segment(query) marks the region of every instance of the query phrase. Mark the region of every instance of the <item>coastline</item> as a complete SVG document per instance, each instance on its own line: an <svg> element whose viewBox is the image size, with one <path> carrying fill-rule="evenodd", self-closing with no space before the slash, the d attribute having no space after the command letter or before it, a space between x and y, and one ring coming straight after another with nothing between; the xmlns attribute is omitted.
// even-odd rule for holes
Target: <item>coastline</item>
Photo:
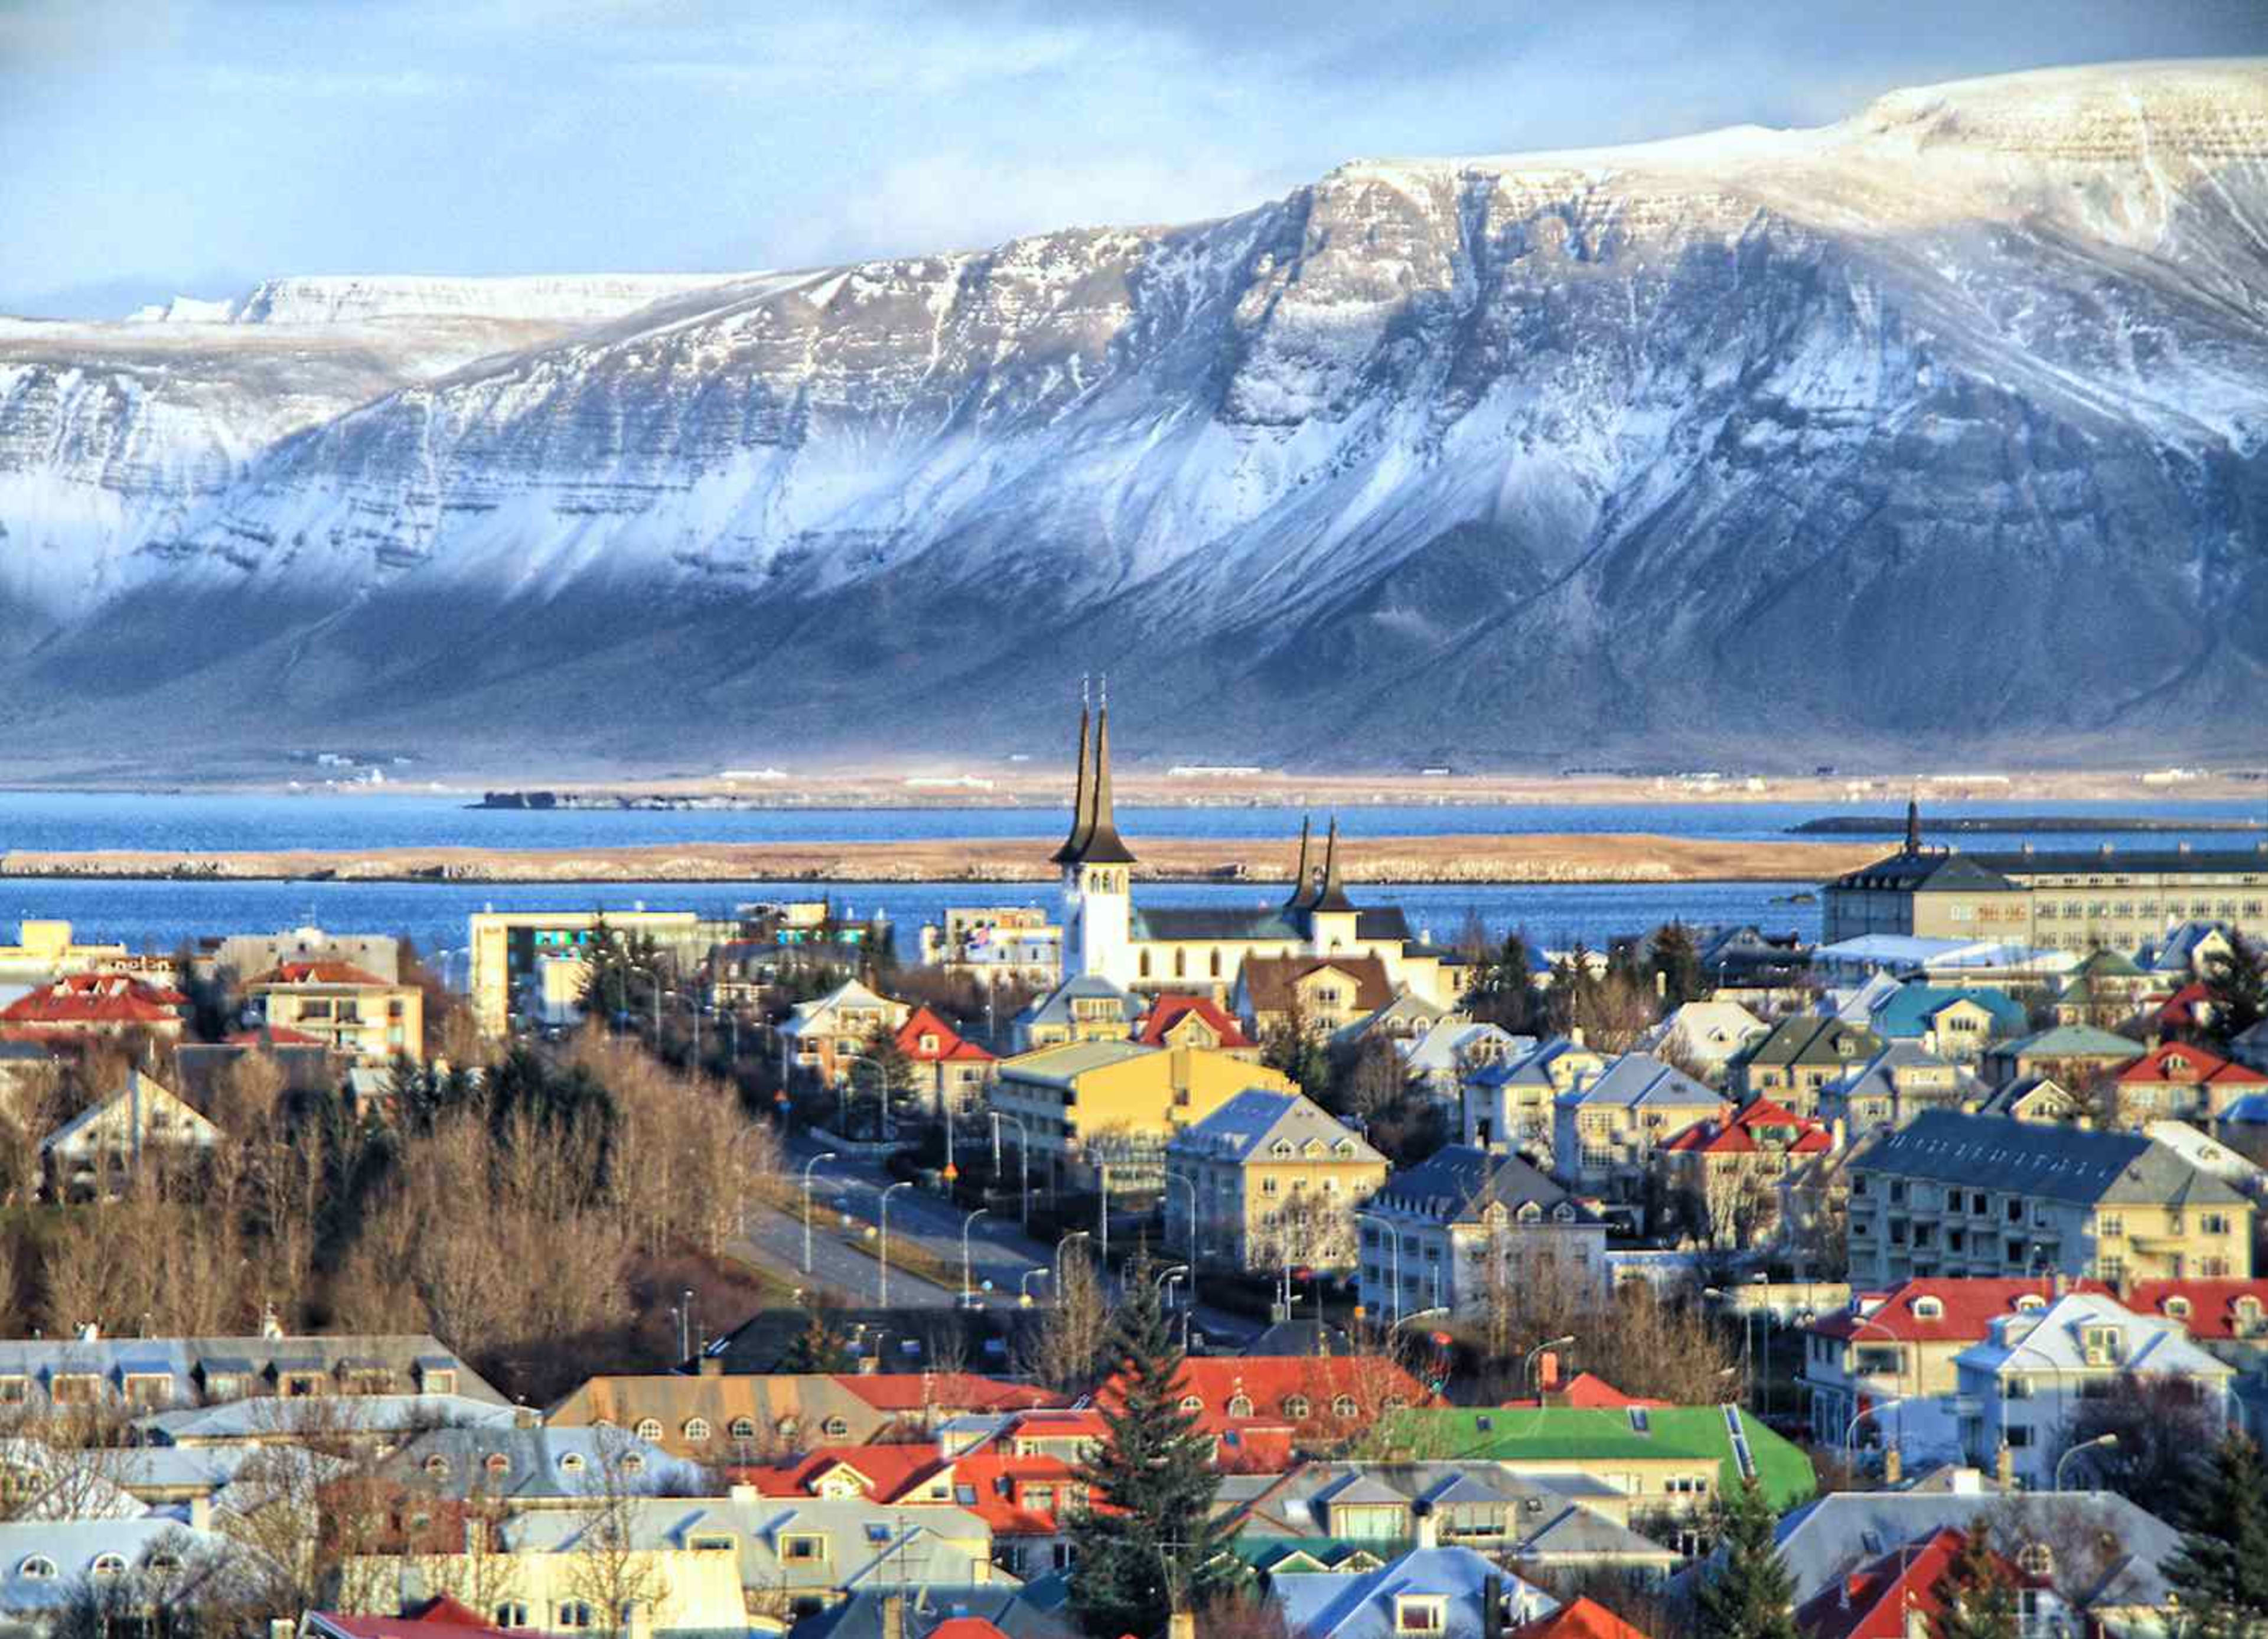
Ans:
<svg viewBox="0 0 2268 1639"><path fill-rule="evenodd" d="M1026 839L984 838L850 842L723 842L560 849L446 848L219 852L14 850L0 856L0 879L102 878L184 881L313 880L492 884L811 882L859 884L904 882L1027 885L1057 880L1044 846ZM1642 834L1409 836L1340 840L1341 866L1349 882L1381 885L1663 884L1719 881L1822 881L1881 856L1879 842L1735 842ZM1136 839L1138 882L1285 885L1291 880L1295 849L1288 842L1236 839Z"/></svg>

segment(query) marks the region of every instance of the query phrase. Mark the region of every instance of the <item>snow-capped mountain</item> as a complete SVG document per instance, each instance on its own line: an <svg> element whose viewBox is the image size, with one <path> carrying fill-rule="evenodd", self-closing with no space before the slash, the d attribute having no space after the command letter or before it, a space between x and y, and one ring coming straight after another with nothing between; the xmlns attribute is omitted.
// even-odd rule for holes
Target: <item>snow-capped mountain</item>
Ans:
<svg viewBox="0 0 2268 1639"><path fill-rule="evenodd" d="M229 702L257 697L265 737L326 724L482 746L558 737L622 759L777 746L1027 740L1085 667L1115 672L1127 746L1278 756L1562 762L1746 754L1797 763L1925 745L2049 760L2114 748L2262 749L2268 724L2268 63L2251 60L2057 70L1896 93L1829 129L1728 131L1634 148L1464 160L1360 161L1242 216L1179 228L1064 231L977 252L725 280L277 281L239 302L128 327L0 326L0 511L22 733L72 731L83 680L122 669L229 735Z"/></svg>

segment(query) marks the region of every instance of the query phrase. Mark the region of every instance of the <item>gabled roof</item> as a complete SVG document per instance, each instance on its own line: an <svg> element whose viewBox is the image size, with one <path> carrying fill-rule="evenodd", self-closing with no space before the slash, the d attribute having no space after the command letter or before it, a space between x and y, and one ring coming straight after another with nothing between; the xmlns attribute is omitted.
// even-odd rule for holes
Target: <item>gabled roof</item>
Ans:
<svg viewBox="0 0 2268 1639"><path fill-rule="evenodd" d="M2115 1327L2124 1347L2117 1365L2121 1371L2173 1374L2200 1378L2228 1378L2234 1371L2189 1340L2181 1324L2164 1317L2136 1313L2104 1292L2080 1291L2064 1294L2020 1331L2012 1324L1998 1339L1992 1334L1957 1354L1956 1363L1994 1373L2013 1363L2019 1372L2043 1363L2058 1372L2080 1370L2089 1364L2081 1338L2090 1328Z"/></svg>
<svg viewBox="0 0 2268 1639"><path fill-rule="evenodd" d="M1915 1631L1940 1632L1938 1587L1967 1538L1964 1531L1942 1525L1917 1543L1899 1544L1804 1602L1794 1615L1802 1639L1905 1639ZM2031 1586L2036 1583L1996 1553L1992 1557L2013 1585Z"/></svg>
<svg viewBox="0 0 2268 1639"><path fill-rule="evenodd" d="M1649 1635L1587 1596L1580 1596L1557 1612L1513 1629L1506 1639L1649 1639Z"/></svg>
<svg viewBox="0 0 2268 1639"><path fill-rule="evenodd" d="M895 1034L895 1046L915 1062L992 1062L996 1055L962 1037L932 1008L924 1004L917 1008ZM924 1047L924 1037L934 1038L935 1047Z"/></svg>
<svg viewBox="0 0 2268 1639"><path fill-rule="evenodd" d="M1918 1038L1933 1029L1938 1015L1958 1004L1969 1003L1990 1015L1993 1034L2014 1035L2024 1032L2029 1021L2026 1009L2005 992L1984 988L1907 984L1889 996L1874 1013L1870 1024L1875 1033L1885 1038Z"/></svg>
<svg viewBox="0 0 2268 1639"><path fill-rule="evenodd" d="M1241 986L1256 1012L1285 1012L1296 1005L1296 987L1308 977L1328 968L1344 975L1355 985L1354 1007L1359 1011L1373 1011L1390 999L1394 991L1382 959L1377 956L1339 954L1326 956L1251 957L1244 961Z"/></svg>
<svg viewBox="0 0 2268 1639"><path fill-rule="evenodd" d="M1853 1171L1881 1171L1945 1183L2082 1203L2163 1204L2179 1201L2194 1205L2242 1204L2243 1197L2218 1180L2201 1173L2163 1145L2135 1135L2082 1129L2073 1126L2014 1121L2001 1117L1933 1109L1923 1111L1904 1128L1875 1134L1852 1158Z"/></svg>
<svg viewBox="0 0 2268 1639"><path fill-rule="evenodd" d="M1861 1294L1857 1301L1867 1307L1844 1309L1818 1316L1806 1329L1816 1334L1852 1341L1888 1338L1915 1343L1965 1343L1984 1339L1993 1319L2029 1305L2043 1312L2057 1295L2053 1278L1982 1278L1911 1279L1885 1294ZM2108 1291L2099 1282L2067 1283L2067 1290Z"/></svg>
<svg viewBox="0 0 2268 1639"><path fill-rule="evenodd" d="M1174 1136L1167 1147L1170 1153L1224 1158L1241 1165L1270 1157L1278 1143L1292 1147L1285 1159L1385 1165L1386 1157L1301 1093L1249 1089L1233 1096L1205 1117Z"/></svg>
<svg viewBox="0 0 2268 1639"><path fill-rule="evenodd" d="M902 1006L856 980L847 981L825 996L795 1004L789 1018L779 1027L784 1033L798 1034L821 1025L828 1015L842 1010L875 1011L887 1014L890 1010Z"/></svg>
<svg viewBox="0 0 2268 1639"><path fill-rule="evenodd" d="M1007 1382L971 1373L942 1371L857 1374L838 1374L836 1381L849 1393L876 1409L893 1411L937 1409L959 1412L1028 1409L1060 1405L1062 1397L1032 1385Z"/></svg>
<svg viewBox="0 0 2268 1639"><path fill-rule="evenodd" d="M445 1595L424 1603L413 1613L392 1616L316 1612L306 1613L302 1632L317 1639L512 1639L504 1631L494 1627L458 1600Z"/></svg>
<svg viewBox="0 0 2268 1639"><path fill-rule="evenodd" d="M71 1155L86 1141L99 1142L102 1129L116 1125L123 1140L151 1146L213 1145L223 1136L219 1128L176 1094L138 1069L129 1069L127 1082L107 1097L92 1104L40 1141L41 1154Z"/></svg>
<svg viewBox="0 0 2268 1639"><path fill-rule="evenodd" d="M1778 1022L1765 1036L1742 1048L1734 1058L1736 1063L1770 1067L1841 1064L1873 1057L1884 1044L1872 1030L1831 1017L1800 1013Z"/></svg>
<svg viewBox="0 0 2268 1639"><path fill-rule="evenodd" d="M1992 1052L2005 1056L2052 1061L2068 1059L2132 1060L2143 1056L2142 1046L2128 1038L2085 1025L2062 1025L1994 1047Z"/></svg>
<svg viewBox="0 0 2268 1639"><path fill-rule="evenodd" d="M1665 1151L1710 1156L1757 1153L1768 1149L1757 1134L1766 1129L1790 1128L1795 1136L1788 1142L1770 1146L1773 1150L1799 1155L1825 1154L1834 1148L1833 1136L1818 1121L1800 1117L1768 1099L1758 1099L1738 1111L1727 1121L1705 1121L1683 1129L1663 1146Z"/></svg>
<svg viewBox="0 0 2268 1639"><path fill-rule="evenodd" d="M1397 1599L1403 1595L1437 1595L1448 1599L1447 1632L1457 1635L1478 1632L1481 1616L1476 1602L1492 1579L1498 1580L1520 1621L1556 1606L1554 1599L1469 1547L1416 1548L1371 1571L1352 1574L1343 1572L1280 1572L1272 1577L1272 1591L1291 1629L1306 1639L1388 1639L1397 1631Z"/></svg>
<svg viewBox="0 0 2268 1639"><path fill-rule="evenodd" d="M1121 1018L1130 1025L1139 1018L1144 1008L1139 999L1101 974L1079 974L1064 980L1044 996L1035 1001L1019 1017L1017 1022L1027 1027L1043 1025L1070 1025L1073 1019L1073 1002L1105 1000L1114 1003Z"/></svg>
<svg viewBox="0 0 2268 1639"><path fill-rule="evenodd" d="M1135 1039L1149 1046L1167 1045L1167 1038L1182 1020L1193 1015L1214 1033L1221 1048L1240 1048L1252 1046L1236 1018L1209 997L1185 994L1162 994L1156 997L1143 1018Z"/></svg>
<svg viewBox="0 0 2268 1639"><path fill-rule="evenodd" d="M2159 1046L2118 1072L2117 1079L2123 1085L2139 1084L2206 1084L2234 1089L2268 1088L2268 1075L2228 1061L2206 1047L2189 1043L2168 1043Z"/></svg>
<svg viewBox="0 0 2268 1639"><path fill-rule="evenodd" d="M1952 892L2017 892L2017 886L1994 864L1985 864L1982 857L1944 850L1925 849L1918 851L1904 851L1834 879L1830 888L1843 890L1925 893Z"/></svg>
<svg viewBox="0 0 2268 1639"><path fill-rule="evenodd" d="M247 981L247 989L298 986L337 986L395 988L394 983L348 961L333 959L286 961Z"/></svg>
<svg viewBox="0 0 2268 1639"><path fill-rule="evenodd" d="M1402 1211L1449 1224L1476 1224L1490 1207L1500 1205L1515 1215L1532 1203L1551 1222L1588 1226L1599 1221L1595 1214L1575 1200L1563 1186L1519 1157L1493 1155L1476 1146L1451 1144L1417 1166L1390 1174L1373 1199L1373 1210Z"/></svg>
<svg viewBox="0 0 2268 1639"><path fill-rule="evenodd" d="M1616 1410L1438 1407L1388 1415L1382 1430L1389 1444L1440 1459L1514 1464L1594 1463L1611 1472L1616 1460L1680 1459L1716 1462L1722 1487L1737 1487L1751 1465L1776 1509L1785 1509L1814 1495L1818 1481L1808 1456L1759 1421L1733 1407L1707 1406Z"/></svg>
<svg viewBox="0 0 2268 1639"><path fill-rule="evenodd" d="M122 1025L179 1023L177 1010L187 1000L179 991L127 974L95 973L67 975L22 996L0 1011L0 1025L33 1026L110 1024Z"/></svg>
<svg viewBox="0 0 2268 1639"><path fill-rule="evenodd" d="M1673 1107L1683 1109L1701 1105L1723 1108L1729 1102L1720 1094L1678 1069L1647 1054L1630 1053L1613 1061L1596 1076L1558 1095L1555 1102L1560 1106Z"/></svg>

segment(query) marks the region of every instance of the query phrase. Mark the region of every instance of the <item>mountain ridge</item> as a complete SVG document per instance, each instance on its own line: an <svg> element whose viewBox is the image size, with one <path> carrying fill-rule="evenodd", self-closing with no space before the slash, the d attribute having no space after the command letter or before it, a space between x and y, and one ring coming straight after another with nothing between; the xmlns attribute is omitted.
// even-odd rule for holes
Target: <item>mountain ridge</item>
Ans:
<svg viewBox="0 0 2268 1639"><path fill-rule="evenodd" d="M1521 763L1734 752L1782 767L1929 745L2055 761L2074 748L2257 751L2268 744L2258 687L2268 669L2268 63L2249 60L2052 70L1889 93L1838 124L1792 133L1744 128L1626 148L1472 159L1351 161L1277 202L1183 227L1062 230L982 250L686 283L627 311L600 297L529 318L386 319L365 299L339 336L386 336L367 371L298 392L285 425L236 336L325 326L232 326L194 465L123 402L70 421L60 377L140 342L51 336L44 362L0 325L0 592L39 634L0 658L18 739L67 740L88 673L136 665L201 712L256 695L268 733L343 726L464 749L541 743L567 720L597 758L754 754L949 733L977 748L1027 741L1071 673L1108 664L1120 676L1129 741L1283 757L1325 757L1353 736L1426 760ZM10 435L26 408L158 456L84 473ZM85 563L61 589L24 566Z"/></svg>

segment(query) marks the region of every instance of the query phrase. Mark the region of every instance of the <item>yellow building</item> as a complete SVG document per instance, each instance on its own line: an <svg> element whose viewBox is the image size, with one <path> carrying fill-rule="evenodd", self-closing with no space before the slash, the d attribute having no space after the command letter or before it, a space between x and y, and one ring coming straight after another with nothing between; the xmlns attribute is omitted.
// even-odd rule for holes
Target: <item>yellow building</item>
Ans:
<svg viewBox="0 0 2268 1639"><path fill-rule="evenodd" d="M96 971L129 958L125 945L117 944L82 944L74 940L72 924L67 920L26 919L20 922L18 944L0 947L0 983L36 987L67 974Z"/></svg>
<svg viewBox="0 0 2268 1639"><path fill-rule="evenodd" d="M1358 1261L1355 1212L1382 1185L1389 1168L1384 1156L1303 1095L1254 1088L1242 1091L1169 1141L1165 1159L1169 1185L1165 1213L1167 1245L1202 1265L1248 1271L1296 1266L1349 1269Z"/></svg>
<svg viewBox="0 0 2268 1639"><path fill-rule="evenodd" d="M1164 1150L1169 1140L1248 1088L1294 1093L1298 1088L1281 1073L1222 1053L1191 1047L1160 1048L1125 1040L1095 1040L1046 1047L1002 1062L992 1106L1013 1121L1003 1126L1029 1143L1034 1162L1057 1186L1091 1187L1106 1166L1111 1188L1152 1192L1162 1186Z"/></svg>
<svg viewBox="0 0 2268 1639"><path fill-rule="evenodd" d="M326 961L291 961L254 979L245 987L247 998L261 1006L269 1032L291 1031L317 1040L335 1052L371 1062L389 1062L398 1058L422 1062L423 1051L423 992L414 986L391 982L350 963Z"/></svg>

